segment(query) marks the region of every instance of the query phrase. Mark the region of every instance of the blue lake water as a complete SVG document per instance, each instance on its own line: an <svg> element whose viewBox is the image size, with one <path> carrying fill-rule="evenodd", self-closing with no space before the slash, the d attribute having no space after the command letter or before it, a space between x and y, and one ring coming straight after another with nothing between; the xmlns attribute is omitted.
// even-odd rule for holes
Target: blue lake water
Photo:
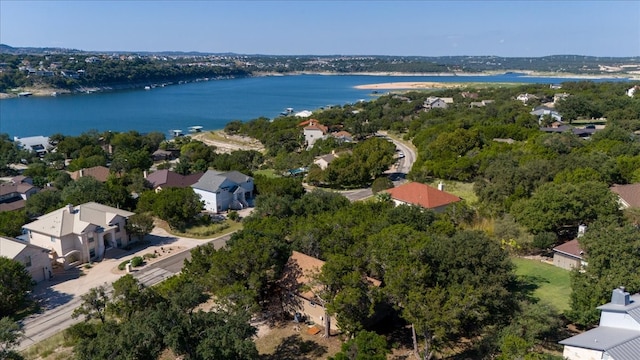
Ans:
<svg viewBox="0 0 640 360"><path fill-rule="evenodd" d="M141 89L45 97L16 98L0 100L0 132L19 137L60 133L67 135L78 135L92 129L100 131L123 131L136 130L140 132L158 131L168 134L168 129L181 129L186 131L189 126L199 125L206 129L219 129L232 120L248 120L263 116L270 118L275 117L286 108L292 108L296 111L313 110L328 105L341 105L355 102L361 99L372 100L372 91L355 89L356 85L392 82L503 82L552 84L567 81L581 81L577 79L529 77L514 73L493 76L433 76L307 75L260 77L207 81L159 87L148 90Z"/></svg>

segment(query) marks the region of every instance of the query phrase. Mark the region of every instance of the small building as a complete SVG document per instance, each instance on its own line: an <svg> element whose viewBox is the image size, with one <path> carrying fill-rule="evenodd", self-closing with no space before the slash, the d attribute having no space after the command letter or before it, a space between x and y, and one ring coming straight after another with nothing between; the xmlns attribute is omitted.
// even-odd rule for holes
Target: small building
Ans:
<svg viewBox="0 0 640 360"><path fill-rule="evenodd" d="M581 248L577 238L564 243L554 248L553 249L553 264L558 267L568 270L585 267L586 263L584 260L584 252Z"/></svg>
<svg viewBox="0 0 640 360"><path fill-rule="evenodd" d="M436 212L442 212L451 204L461 201L460 198L452 194L445 192L442 184L440 184L438 189L432 187L428 185L416 182L410 182L397 187L385 190L389 194L396 205L406 204L420 206L424 208L432 210Z"/></svg>
<svg viewBox="0 0 640 360"><path fill-rule="evenodd" d="M236 171L225 172L225 173L212 170L207 170L195 184L191 185L195 193L200 195L205 204L205 210L217 213L229 210L239 210L249 207L254 195L254 187L253 178Z"/></svg>
<svg viewBox="0 0 640 360"><path fill-rule="evenodd" d="M135 213L92 202L73 207L71 204L40 217L36 220L23 226L23 234L18 238L31 244L45 248L49 250L53 261L63 264L66 269L76 263L80 264L102 259L106 251L112 248L120 248L128 245L130 240L125 227L128 218Z"/></svg>
<svg viewBox="0 0 640 360"><path fill-rule="evenodd" d="M611 302L598 307L601 312L599 326L583 333L558 342L564 346L562 358L569 360L598 360L602 359L613 360L638 360L640 353L640 294L630 295L623 286L612 291Z"/></svg>
<svg viewBox="0 0 640 360"><path fill-rule="evenodd" d="M40 282L51 278L52 274L52 264L49 255L49 250L45 248L31 244L27 242L18 240L18 239L0 236L0 255L22 263L30 274L32 278L35 282Z"/></svg>
<svg viewBox="0 0 640 360"><path fill-rule="evenodd" d="M165 150L159 149L152 153L152 158L154 162L161 161L168 161L173 160L179 157L180 150Z"/></svg>
<svg viewBox="0 0 640 360"><path fill-rule="evenodd" d="M618 196L618 200L621 209L634 208L640 208L640 183L633 183L635 184L619 185L614 185L609 189Z"/></svg>
<svg viewBox="0 0 640 360"><path fill-rule="evenodd" d="M525 104L527 104L529 101L536 100L539 98L537 96L532 94L525 93L523 94L519 94L516 98L516 100L523 102Z"/></svg>
<svg viewBox="0 0 640 360"><path fill-rule="evenodd" d="M553 122L557 122L562 123L562 116L556 111L552 108L551 108L544 106L538 106L531 111L530 114L538 117L538 121L541 125L544 118L545 117L550 117Z"/></svg>

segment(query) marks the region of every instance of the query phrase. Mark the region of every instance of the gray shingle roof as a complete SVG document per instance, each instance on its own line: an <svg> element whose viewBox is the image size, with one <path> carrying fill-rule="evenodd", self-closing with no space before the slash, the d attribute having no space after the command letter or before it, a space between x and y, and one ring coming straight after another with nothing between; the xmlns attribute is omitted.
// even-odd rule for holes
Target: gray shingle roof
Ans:
<svg viewBox="0 0 640 360"><path fill-rule="evenodd" d="M640 331L610 327L601 326L583 333L561 341L558 343L565 345L601 351L607 351L613 348L634 340L640 339Z"/></svg>
<svg viewBox="0 0 640 360"><path fill-rule="evenodd" d="M224 173L212 170L208 170L200 179L199 181L192 185L193 188L211 192L216 192L226 179L237 185L244 184L252 178L237 171L232 171Z"/></svg>

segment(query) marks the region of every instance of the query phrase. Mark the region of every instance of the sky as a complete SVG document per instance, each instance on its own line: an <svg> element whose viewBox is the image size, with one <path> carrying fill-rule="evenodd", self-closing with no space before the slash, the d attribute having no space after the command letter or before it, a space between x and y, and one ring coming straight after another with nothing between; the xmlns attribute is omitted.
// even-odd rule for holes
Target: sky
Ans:
<svg viewBox="0 0 640 360"><path fill-rule="evenodd" d="M208 1L146 0L142 1L100 0L44 1L0 0L0 43L16 47L58 47L94 51L194 51L216 53L287 55L376 55L423 56L492 55L506 57L534 57L551 55L640 56L640 0L609 1L587 0L558 1L546 0L530 1L518 0L484 1L478 0L456 1L429 0L399 1L309 1L299 0L277 1Z"/></svg>

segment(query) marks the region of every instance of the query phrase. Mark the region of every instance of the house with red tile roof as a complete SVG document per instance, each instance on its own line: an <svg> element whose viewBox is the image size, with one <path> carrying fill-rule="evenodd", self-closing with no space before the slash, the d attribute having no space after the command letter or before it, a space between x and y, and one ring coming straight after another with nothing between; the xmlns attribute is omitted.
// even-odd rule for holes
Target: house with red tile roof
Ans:
<svg viewBox="0 0 640 360"><path fill-rule="evenodd" d="M553 249L553 264L558 267L568 270L571 270L575 268L579 268L586 265L586 262L584 260L584 252L581 248L577 238L564 243L558 246Z"/></svg>
<svg viewBox="0 0 640 360"><path fill-rule="evenodd" d="M306 145L307 143L307 149L312 148L314 144L317 140L325 138L328 132L328 127L319 123L316 119L311 119L301 123L298 125L307 124L303 129Z"/></svg>
<svg viewBox="0 0 640 360"><path fill-rule="evenodd" d="M462 200L460 198L452 194L443 191L443 186L439 186L440 189L435 188L428 185L416 182L411 182L384 191L390 194L391 198L397 205L406 204L420 206L427 209L430 209L436 212L441 212L445 210L447 206Z"/></svg>
<svg viewBox="0 0 640 360"><path fill-rule="evenodd" d="M615 185L610 188L611 191L618 195L620 205L621 209L632 208L640 208L640 183L633 183L635 184L619 185Z"/></svg>

